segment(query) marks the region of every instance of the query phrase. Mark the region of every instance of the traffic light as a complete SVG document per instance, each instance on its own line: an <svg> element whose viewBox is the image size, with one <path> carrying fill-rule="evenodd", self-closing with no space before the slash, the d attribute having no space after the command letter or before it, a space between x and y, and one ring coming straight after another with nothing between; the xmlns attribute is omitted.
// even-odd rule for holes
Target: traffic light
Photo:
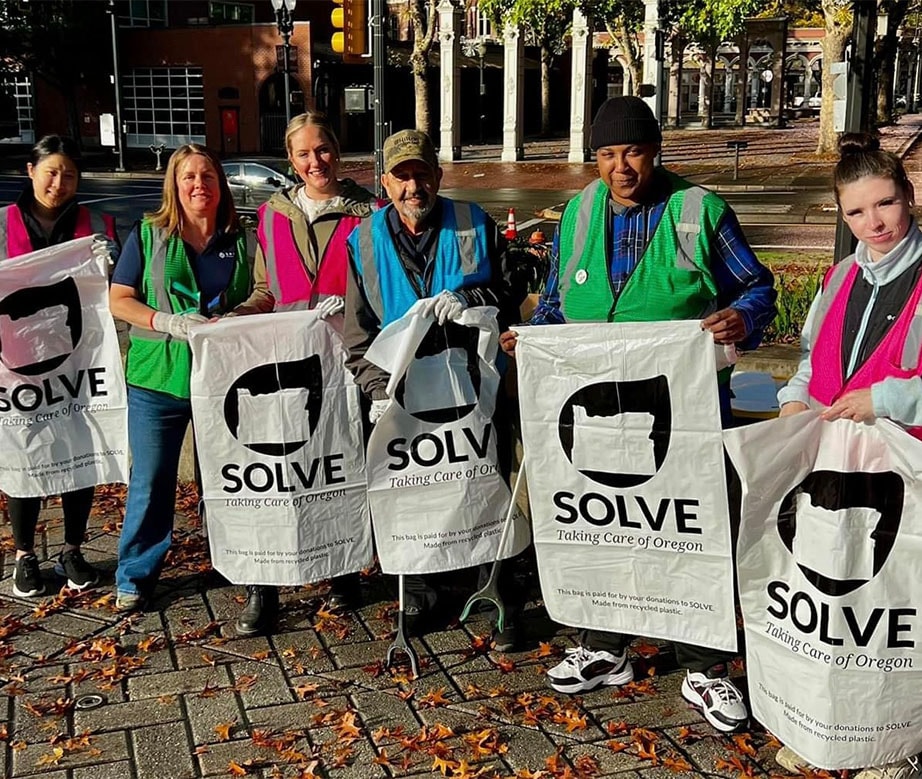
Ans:
<svg viewBox="0 0 922 779"><path fill-rule="evenodd" d="M334 52L341 54L345 62L360 63L366 63L368 51L367 44L367 0L333 0L336 5L331 14L331 19L333 26L337 31L332 35L331 44Z"/></svg>

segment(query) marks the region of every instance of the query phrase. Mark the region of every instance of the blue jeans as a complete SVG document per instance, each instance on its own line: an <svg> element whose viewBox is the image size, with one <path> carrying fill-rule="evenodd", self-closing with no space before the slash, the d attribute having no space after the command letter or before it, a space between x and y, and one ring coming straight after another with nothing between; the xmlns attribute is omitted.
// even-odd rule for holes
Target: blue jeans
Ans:
<svg viewBox="0 0 922 779"><path fill-rule="evenodd" d="M191 402L159 392L128 386L128 423L129 443L132 459L125 516L119 543L116 583L118 592L133 594L149 592L153 588L171 544L180 453L185 432L191 420Z"/></svg>

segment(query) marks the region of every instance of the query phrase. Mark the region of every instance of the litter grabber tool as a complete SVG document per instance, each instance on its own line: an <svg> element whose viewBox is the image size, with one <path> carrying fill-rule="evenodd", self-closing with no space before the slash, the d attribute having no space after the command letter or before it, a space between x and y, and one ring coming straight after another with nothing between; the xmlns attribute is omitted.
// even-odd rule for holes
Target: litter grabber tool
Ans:
<svg viewBox="0 0 922 779"><path fill-rule="evenodd" d="M418 678L418 659L415 651L406 638L405 625L405 578L403 574L398 574L398 613L397 630L394 640L387 651L384 666L389 669L396 659L397 653L403 653L408 658L413 676L413 678Z"/></svg>
<svg viewBox="0 0 922 779"><path fill-rule="evenodd" d="M476 602L483 600L493 603L497 610L497 630L501 632L504 628L505 608L497 585L502 560L501 556L505 548L507 539L514 520L518 497L525 471L525 462L524 457L516 477L504 523L500 540L487 582L469 598L460 616L460 621L465 621L470 615L472 607Z"/></svg>

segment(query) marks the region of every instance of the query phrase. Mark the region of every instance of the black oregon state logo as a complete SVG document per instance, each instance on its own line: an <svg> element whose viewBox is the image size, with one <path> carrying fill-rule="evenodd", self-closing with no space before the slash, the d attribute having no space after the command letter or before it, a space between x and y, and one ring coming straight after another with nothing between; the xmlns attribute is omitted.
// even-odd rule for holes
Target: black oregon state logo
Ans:
<svg viewBox="0 0 922 779"><path fill-rule="evenodd" d="M447 322L443 325L432 324L413 355L416 361L424 361L428 358L443 356L448 357L450 351L455 350L465 354L465 365L455 373L460 383L468 383L471 390L470 402L446 407L420 408L409 401L406 384L408 376L415 382L425 380L420 376L413 377L414 367L413 363L398 383L393 399L413 417L429 423L440 424L459 420L472 412L477 405L480 397L482 379L478 349L480 331L476 328L459 325L453 322ZM424 393L417 385L413 388L418 396ZM440 370L448 371L452 369L443 365Z"/></svg>
<svg viewBox="0 0 922 779"><path fill-rule="evenodd" d="M21 355L16 359L9 357L13 352L25 354L36 352L25 341L30 338L36 339L35 347L39 347L47 337L47 333L39 332L34 334L25 333L23 338L19 339L15 349L13 344L0 342L0 360L9 370L22 375L33 376L48 372L64 363L77 347L82 336L83 326L80 296L76 282L71 277L50 285L20 289L6 296L0 303L0 316L8 316L13 323L59 306L66 308L66 317L63 322L48 322L59 327L63 325L69 332L70 348L53 356L17 365L11 363L21 361Z"/></svg>
<svg viewBox="0 0 922 779"><path fill-rule="evenodd" d="M650 480L661 468L669 448L671 432L671 404L667 376L660 375L652 378L630 381L609 381L584 386L571 395L561 409L558 420L559 440L567 457L583 475L606 486L622 489L636 486ZM654 472L617 472L605 468L610 451L618 448L619 442L612 436L609 447L600 447L591 467L577 465L574 456L574 445L576 436L575 411L577 407L584 409L585 419L613 417L625 413L635 412L651 414L653 420L649 438L652 444Z"/></svg>
<svg viewBox="0 0 922 779"><path fill-rule="evenodd" d="M289 454L303 447L316 430L323 401L323 381L321 359L317 354L304 359L279 363L271 363L252 368L238 378L226 392L224 404L224 417L231 434L245 447L261 454L276 456ZM294 424L280 425L286 429L266 430L267 440L273 435L283 440L247 441L240 439L241 428L248 425L245 415L252 412L248 406L253 398L258 403L272 400L276 395L285 395L288 401L284 406L293 412L294 419L282 420ZM274 398L276 402L281 403L281 398ZM306 420L306 429L302 424Z"/></svg>
<svg viewBox="0 0 922 779"><path fill-rule="evenodd" d="M900 476L892 472L843 472L820 470L811 473L786 495L780 506L777 523L779 536L787 549L794 555L794 540L798 529L797 500L802 493L808 495L812 506L830 511L837 511L849 508L870 508L880 516L866 543L873 543L872 577L877 575L886 561L894 545L901 521L904 503L904 483ZM798 567L810 583L820 591L831 596L845 595L865 585L871 579L836 579L814 570L798 561Z"/></svg>

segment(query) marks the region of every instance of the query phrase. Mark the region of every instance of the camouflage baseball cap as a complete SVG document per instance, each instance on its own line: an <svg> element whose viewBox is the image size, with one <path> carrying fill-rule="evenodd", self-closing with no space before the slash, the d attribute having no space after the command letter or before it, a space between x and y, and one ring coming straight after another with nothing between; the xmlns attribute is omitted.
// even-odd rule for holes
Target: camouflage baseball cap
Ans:
<svg viewBox="0 0 922 779"><path fill-rule="evenodd" d="M384 171L388 173L401 163L412 160L423 162L435 171L439 168L439 162L432 142L428 135L418 130L408 129L393 134L386 139L383 147Z"/></svg>

